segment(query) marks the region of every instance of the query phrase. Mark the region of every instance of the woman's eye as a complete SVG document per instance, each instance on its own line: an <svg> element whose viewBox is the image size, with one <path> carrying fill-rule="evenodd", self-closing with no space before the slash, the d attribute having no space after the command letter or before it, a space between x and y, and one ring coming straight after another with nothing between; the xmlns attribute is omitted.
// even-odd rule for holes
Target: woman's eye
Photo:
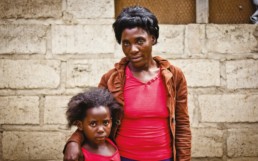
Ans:
<svg viewBox="0 0 258 161"><path fill-rule="evenodd" d="M96 125L96 122L90 122L90 126L93 127L97 126Z"/></svg>
<svg viewBox="0 0 258 161"><path fill-rule="evenodd" d="M123 42L123 46L125 46L126 47L130 45L128 42Z"/></svg>
<svg viewBox="0 0 258 161"><path fill-rule="evenodd" d="M139 44L143 44L144 42L144 40L142 39L140 39L136 42Z"/></svg>

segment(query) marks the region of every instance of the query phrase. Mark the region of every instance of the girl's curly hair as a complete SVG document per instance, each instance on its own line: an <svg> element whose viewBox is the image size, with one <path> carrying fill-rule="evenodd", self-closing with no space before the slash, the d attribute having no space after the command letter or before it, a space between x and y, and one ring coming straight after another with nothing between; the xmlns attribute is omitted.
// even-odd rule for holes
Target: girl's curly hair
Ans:
<svg viewBox="0 0 258 161"><path fill-rule="evenodd" d="M94 87L89 89L82 93L78 93L77 95L73 96L68 104L68 108L66 112L66 117L68 121L68 125L69 129L72 125L77 125L77 121L82 121L86 116L86 110L90 108L102 106L108 107L110 111L112 119L112 123L115 123L117 120L122 111L121 107L117 102L109 91L105 89L99 88Z"/></svg>

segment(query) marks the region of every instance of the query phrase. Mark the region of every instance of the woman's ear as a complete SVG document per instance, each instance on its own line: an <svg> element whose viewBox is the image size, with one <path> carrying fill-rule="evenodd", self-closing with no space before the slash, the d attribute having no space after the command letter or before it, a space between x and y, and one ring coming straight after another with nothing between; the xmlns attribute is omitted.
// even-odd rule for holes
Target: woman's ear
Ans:
<svg viewBox="0 0 258 161"><path fill-rule="evenodd" d="M155 45L156 43L156 39L153 35L152 37L152 45Z"/></svg>
<svg viewBox="0 0 258 161"><path fill-rule="evenodd" d="M77 121L77 126L80 131L83 131L83 126L82 121Z"/></svg>

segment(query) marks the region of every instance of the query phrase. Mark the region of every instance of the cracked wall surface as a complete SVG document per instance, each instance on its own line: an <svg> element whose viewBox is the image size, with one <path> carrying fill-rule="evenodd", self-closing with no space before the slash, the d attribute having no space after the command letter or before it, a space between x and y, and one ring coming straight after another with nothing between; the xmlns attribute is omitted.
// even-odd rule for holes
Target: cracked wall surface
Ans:
<svg viewBox="0 0 258 161"><path fill-rule="evenodd" d="M97 85L102 75L110 69L123 55L121 48L116 42L112 27L114 19L114 1L110 0L89 1L77 0L21 0L17 1L1 0L0 5L0 150L0 161L33 161L37 160L46 161L61 161L63 157L62 153L63 147L68 137L75 129L66 129L65 108L71 96L89 87ZM257 43L253 33L256 26L251 24L198 24L176 25L160 24L160 36L158 40L158 44L154 46L153 53L168 59L173 64L181 68L187 78L189 93L189 101L188 105L193 136L192 147L192 161L258 161L258 53L253 51Z"/></svg>

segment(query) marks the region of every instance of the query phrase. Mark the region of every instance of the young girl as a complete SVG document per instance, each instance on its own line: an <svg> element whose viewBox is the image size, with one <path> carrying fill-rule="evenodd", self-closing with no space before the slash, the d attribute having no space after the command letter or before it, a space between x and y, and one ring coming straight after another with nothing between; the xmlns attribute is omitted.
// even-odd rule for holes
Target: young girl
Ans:
<svg viewBox="0 0 258 161"><path fill-rule="evenodd" d="M121 108L118 103L114 100L113 96L106 90L98 88L92 88L84 93L80 93L72 97L68 104L68 108L66 114L68 122L68 127L71 127L72 125L76 125L80 131L84 133L85 140L83 144L81 149L84 157L79 159L81 161L120 161L120 156L117 148L113 142L108 138L111 132L112 122L115 122L116 120L115 116L121 112Z"/></svg>

